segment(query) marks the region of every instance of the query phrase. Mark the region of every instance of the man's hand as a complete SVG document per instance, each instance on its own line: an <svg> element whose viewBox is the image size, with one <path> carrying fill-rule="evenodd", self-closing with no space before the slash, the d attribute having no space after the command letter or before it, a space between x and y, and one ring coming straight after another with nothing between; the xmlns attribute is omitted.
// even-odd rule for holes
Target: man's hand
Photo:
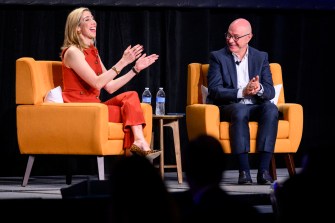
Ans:
<svg viewBox="0 0 335 223"><path fill-rule="evenodd" d="M243 96L245 97L255 95L259 92L260 88L259 77L258 75L256 76L250 80L246 87L243 90Z"/></svg>

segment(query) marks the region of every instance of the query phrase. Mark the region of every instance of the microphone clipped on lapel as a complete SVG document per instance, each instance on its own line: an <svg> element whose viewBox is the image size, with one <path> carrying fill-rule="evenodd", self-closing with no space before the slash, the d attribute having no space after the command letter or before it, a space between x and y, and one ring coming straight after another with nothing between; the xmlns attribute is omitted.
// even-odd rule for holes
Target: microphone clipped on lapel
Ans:
<svg viewBox="0 0 335 223"><path fill-rule="evenodd" d="M235 61L236 65L239 65L241 62L242 61Z"/></svg>

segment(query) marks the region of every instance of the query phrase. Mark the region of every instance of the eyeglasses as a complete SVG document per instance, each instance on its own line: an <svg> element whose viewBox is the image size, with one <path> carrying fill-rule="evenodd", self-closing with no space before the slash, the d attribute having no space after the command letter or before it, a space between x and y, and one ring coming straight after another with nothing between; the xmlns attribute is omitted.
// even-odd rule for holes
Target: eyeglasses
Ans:
<svg viewBox="0 0 335 223"><path fill-rule="evenodd" d="M235 36L237 35L233 36L231 34L227 33L225 33L225 36L228 41L230 38L233 38L234 41L238 41L240 38L250 35L250 33L240 36Z"/></svg>

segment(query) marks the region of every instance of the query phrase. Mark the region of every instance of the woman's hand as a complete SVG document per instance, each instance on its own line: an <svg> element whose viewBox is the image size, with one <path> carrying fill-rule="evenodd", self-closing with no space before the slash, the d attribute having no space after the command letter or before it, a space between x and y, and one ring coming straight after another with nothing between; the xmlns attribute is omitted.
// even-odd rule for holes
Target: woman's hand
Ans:
<svg viewBox="0 0 335 223"><path fill-rule="evenodd" d="M129 64L133 62L137 59L140 58L144 49L142 45L138 44L132 47L131 46L131 45L128 46L126 50L125 50L121 59L124 63L128 65Z"/></svg>
<svg viewBox="0 0 335 223"><path fill-rule="evenodd" d="M139 72L144 69L148 67L156 61L159 57L160 56L156 54L152 54L148 56L147 57L145 53L143 55L138 58L136 62L134 67L137 72Z"/></svg>

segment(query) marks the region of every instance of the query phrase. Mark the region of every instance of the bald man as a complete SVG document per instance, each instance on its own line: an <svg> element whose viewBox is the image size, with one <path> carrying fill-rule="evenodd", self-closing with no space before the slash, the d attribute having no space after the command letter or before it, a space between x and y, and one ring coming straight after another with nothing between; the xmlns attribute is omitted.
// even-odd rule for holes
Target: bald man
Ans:
<svg viewBox="0 0 335 223"><path fill-rule="evenodd" d="M230 122L229 133L232 153L236 155L239 166L239 173L238 184L251 184L253 183L250 173L250 169L248 153L250 149L249 121L258 121L258 127L256 147L259 158L257 181L258 184L269 184L274 182L269 173L270 163L274 149L277 133L279 112L277 106L269 101L275 97L275 91L268 61L268 54L248 45L253 36L252 29L250 22L243 18L238 18L231 23L225 35L226 46L224 48L211 52L209 58L208 83L209 94L206 103L218 105L220 109L220 120Z"/></svg>

